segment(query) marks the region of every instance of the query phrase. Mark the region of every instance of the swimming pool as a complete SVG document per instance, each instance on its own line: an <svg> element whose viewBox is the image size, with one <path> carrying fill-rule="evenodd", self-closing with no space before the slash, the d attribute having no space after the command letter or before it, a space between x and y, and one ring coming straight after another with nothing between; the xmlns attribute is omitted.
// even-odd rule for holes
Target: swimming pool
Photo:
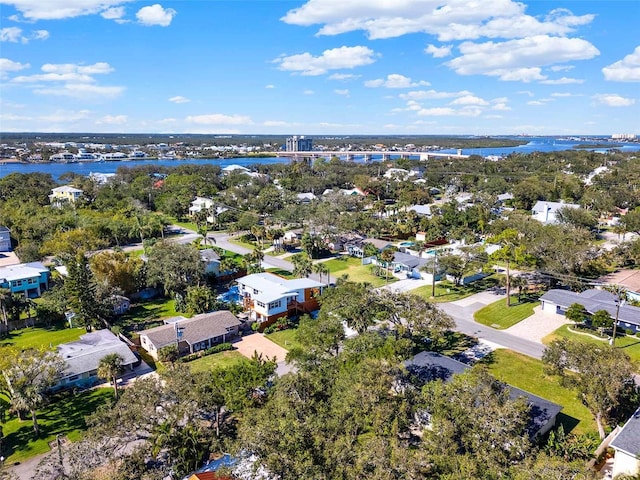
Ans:
<svg viewBox="0 0 640 480"><path fill-rule="evenodd" d="M218 295L217 299L224 302L229 303L240 303L241 299L241 295L239 293L238 285L234 285L226 292L222 294Z"/></svg>
<svg viewBox="0 0 640 480"><path fill-rule="evenodd" d="M401 242L399 245L399 246L404 247L410 247L415 245L415 243L410 241L405 241L407 242Z"/></svg>

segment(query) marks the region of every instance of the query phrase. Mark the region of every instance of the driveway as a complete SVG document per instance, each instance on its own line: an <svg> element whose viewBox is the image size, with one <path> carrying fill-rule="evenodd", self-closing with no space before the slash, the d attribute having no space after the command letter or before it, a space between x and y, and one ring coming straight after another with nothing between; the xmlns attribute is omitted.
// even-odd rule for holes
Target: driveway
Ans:
<svg viewBox="0 0 640 480"><path fill-rule="evenodd" d="M564 316L549 312L544 312L541 306L534 307L534 314L511 327L505 330L507 332L518 337L541 343L543 338L569 322Z"/></svg>
<svg viewBox="0 0 640 480"><path fill-rule="evenodd" d="M271 359L275 356L278 363L285 361L287 350L268 339L263 334L257 333L253 333L245 336L233 343L234 347L243 355L251 359L256 351L264 357Z"/></svg>

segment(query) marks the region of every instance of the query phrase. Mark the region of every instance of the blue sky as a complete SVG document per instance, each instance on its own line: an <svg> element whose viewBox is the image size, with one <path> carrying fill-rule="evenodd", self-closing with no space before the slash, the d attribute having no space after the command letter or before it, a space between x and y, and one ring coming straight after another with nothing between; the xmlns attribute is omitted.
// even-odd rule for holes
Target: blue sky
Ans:
<svg viewBox="0 0 640 480"><path fill-rule="evenodd" d="M0 0L0 130L55 132L322 134L589 134L640 133L640 1L618 1L406 0L339 0L275 1L216 0L147 2L114 0Z"/></svg>

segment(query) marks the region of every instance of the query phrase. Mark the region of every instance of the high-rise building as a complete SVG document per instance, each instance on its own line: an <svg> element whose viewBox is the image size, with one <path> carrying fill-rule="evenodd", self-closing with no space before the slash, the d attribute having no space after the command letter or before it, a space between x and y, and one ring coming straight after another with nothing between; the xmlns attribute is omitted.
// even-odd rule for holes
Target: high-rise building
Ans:
<svg viewBox="0 0 640 480"><path fill-rule="evenodd" d="M294 136L286 139L286 151L290 152L305 151L312 151L312 138L306 138L303 136Z"/></svg>

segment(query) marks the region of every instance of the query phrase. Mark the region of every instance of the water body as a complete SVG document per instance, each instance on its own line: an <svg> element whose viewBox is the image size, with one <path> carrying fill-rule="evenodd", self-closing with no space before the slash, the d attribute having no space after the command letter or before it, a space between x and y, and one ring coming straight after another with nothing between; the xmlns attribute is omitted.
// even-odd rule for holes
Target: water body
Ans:
<svg viewBox="0 0 640 480"><path fill-rule="evenodd" d="M270 157L268 158L248 157L227 159L201 159L179 160L143 160L77 163L64 164L56 163L34 164L0 164L0 178L15 172L24 173L42 172L50 174L56 181L65 173L71 172L82 175L88 175L92 173L115 173L119 167L132 167L142 165L157 165L167 167L173 167L183 164L212 164L222 167L233 165L249 166L256 164L273 164L290 162L285 158ZM601 143L592 139L588 141L562 140L551 137L534 137L526 144L515 147L503 147L462 149L462 153L468 155L493 156L505 156L512 153L525 154L536 152L548 152L572 150L575 145ZM640 143L620 143L620 148L613 145L610 148L616 148L624 152L635 151L640 151ZM439 152L457 154L457 149L446 149ZM605 152L608 148L595 148L589 150ZM355 157L354 162L364 162L364 158ZM373 157L373 161L382 160L382 155Z"/></svg>

